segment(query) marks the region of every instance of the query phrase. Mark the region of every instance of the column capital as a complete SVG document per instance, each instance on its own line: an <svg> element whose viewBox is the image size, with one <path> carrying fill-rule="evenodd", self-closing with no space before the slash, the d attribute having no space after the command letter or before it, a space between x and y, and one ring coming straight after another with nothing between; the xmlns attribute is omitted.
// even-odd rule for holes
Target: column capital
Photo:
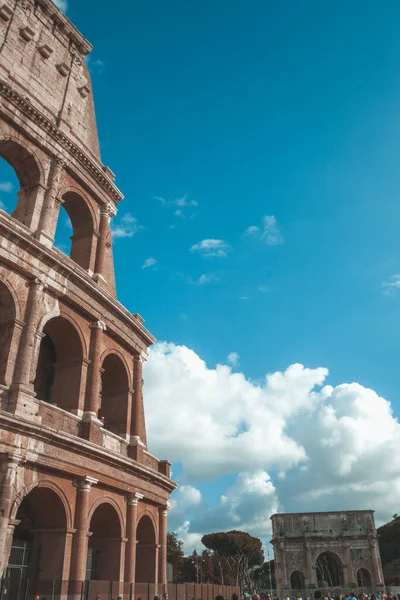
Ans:
<svg viewBox="0 0 400 600"><path fill-rule="evenodd" d="M109 219L117 214L117 209L114 204L108 202L104 204L102 204L99 208L100 216Z"/></svg>
<svg viewBox="0 0 400 600"><path fill-rule="evenodd" d="M101 320L95 320L90 323L90 329L100 329L104 331L106 330L106 326L104 322Z"/></svg>
<svg viewBox="0 0 400 600"><path fill-rule="evenodd" d="M135 492L131 494L126 498L126 500L128 505L130 506L137 505L139 500L141 500L145 497L143 496L145 495Z"/></svg>
<svg viewBox="0 0 400 600"><path fill-rule="evenodd" d="M136 363L140 363L144 364L147 361L148 355L146 352L142 351L141 353L133 356L133 361Z"/></svg>
<svg viewBox="0 0 400 600"><path fill-rule="evenodd" d="M51 159L51 163L53 167L58 167L56 168L63 169L66 165L66 161L64 157L62 155L58 154L59 155L53 155Z"/></svg>
<svg viewBox="0 0 400 600"><path fill-rule="evenodd" d="M40 291L41 290L44 290L47 286L46 282L45 281L42 277L34 277L29 283L29 287L38 287Z"/></svg>
<svg viewBox="0 0 400 600"><path fill-rule="evenodd" d="M81 479L77 480L73 482L73 486L79 490L79 491L88 492L90 491L92 485L96 485L98 483L98 479L88 476L86 476Z"/></svg>
<svg viewBox="0 0 400 600"><path fill-rule="evenodd" d="M171 509L172 508L172 504L171 501L168 500L165 505L159 506L158 510L159 510L160 515L166 517Z"/></svg>

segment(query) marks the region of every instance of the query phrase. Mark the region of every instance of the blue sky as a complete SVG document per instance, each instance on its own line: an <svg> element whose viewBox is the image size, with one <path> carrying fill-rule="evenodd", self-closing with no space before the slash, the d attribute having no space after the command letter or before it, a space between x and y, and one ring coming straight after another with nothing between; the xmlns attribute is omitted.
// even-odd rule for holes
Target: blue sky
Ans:
<svg viewBox="0 0 400 600"><path fill-rule="evenodd" d="M193 355L178 356L177 346L185 346L207 364L206 378L218 364L228 364L260 390L266 373L284 372L296 362L314 370L329 369L326 379L317 374L314 379L335 386L330 401L337 414L345 418L340 386L357 382L359 388L346 387L348 405L366 396L378 412L391 411L377 396L388 399L396 416L399 410L397 371L400 354L400 253L400 45L398 40L399 2L386 0L384 10L375 0L330 1L205 0L201 2L178 0L113 0L68 0L67 15L95 46L89 61L94 91L102 159L116 174L116 183L126 196L114 221L114 249L119 299L133 312L140 312L154 336L173 345L157 350L170 361L175 358L184 372L192 371ZM203 517L224 526L219 498L226 493L233 512L244 510L232 520L267 537L266 529L260 528L255 497L243 498L242 488L254 489L269 508L362 507L370 502L356 488L367 482L368 456L347 452L337 471L341 477L349 456L367 464L338 496L329 492L328 482L321 483L322 465L316 465L308 489L319 489L319 504L287 504L284 497L302 474L300 465L313 464L316 449L308 448L302 434L324 418L303 405L303 432L293 433L295 411L285 415L285 432L306 450L306 458L295 452L287 465L282 452L262 464L237 465L198 477L169 443L155 444L158 452L172 453L183 489L175 501L173 523L186 537L188 545L197 543ZM398 423L387 413L377 432L354 416L363 433L397 445ZM158 406L153 384L157 356L149 368L148 411ZM244 417L234 436L252 429ZM7 208L12 204L9 193L0 191L0 198ZM391 515L392 504L379 513L382 520ZM400 480L393 498L394 505L400 497ZM398 475L390 470L387 485ZM366 387L377 392L373 401ZM11 180L6 169L2 180Z"/></svg>

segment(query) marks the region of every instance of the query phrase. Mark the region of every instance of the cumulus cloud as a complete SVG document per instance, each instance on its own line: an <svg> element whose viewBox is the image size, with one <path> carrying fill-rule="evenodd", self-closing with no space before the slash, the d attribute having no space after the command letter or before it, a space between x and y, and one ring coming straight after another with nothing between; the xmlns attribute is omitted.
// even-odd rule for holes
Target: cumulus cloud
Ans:
<svg viewBox="0 0 400 600"><path fill-rule="evenodd" d="M67 0L54 0L55 5L61 10L65 12L67 10L68 6Z"/></svg>
<svg viewBox="0 0 400 600"><path fill-rule="evenodd" d="M228 354L227 359L228 363L234 366L238 365L240 357L238 353L236 352L232 352Z"/></svg>
<svg viewBox="0 0 400 600"><path fill-rule="evenodd" d="M131 213L127 213L122 216L120 220L115 223L113 220L111 227L113 238L115 240L121 238L131 238L139 231L144 229L144 227L138 224L137 220Z"/></svg>
<svg viewBox="0 0 400 600"><path fill-rule="evenodd" d="M211 368L193 351L186 347L160 342L150 352L149 360L145 368L147 419L151 450L182 465L183 492L178 495L172 512L176 515L175 523L187 544L197 544L204 533L218 529L241 528L260 536L268 536L270 531L269 516L278 510L291 511L337 510L370 508L376 510L377 523L384 522L398 509L400 498L400 426L392 411L390 403L375 392L357 383L344 383L334 387L325 384L328 370L321 367L310 369L296 363L285 370L269 374L260 382L251 382L241 373L233 373L230 367L221 365ZM204 480L225 480L236 477L223 493L215 506L208 506L199 493ZM170 413L174 413L174 429L166 428Z"/></svg>
<svg viewBox="0 0 400 600"><path fill-rule="evenodd" d="M154 265L157 263L157 260L153 258L149 257L144 262L141 268L144 269L150 268L155 266Z"/></svg>
<svg viewBox="0 0 400 600"><path fill-rule="evenodd" d="M193 219L197 215L193 212L193 208L198 206L198 202L193 199L189 199L188 194L183 195L172 199L168 199L162 196L154 196L153 198L159 202L163 205L168 207L175 208L174 215L182 219L188 218Z"/></svg>
<svg viewBox="0 0 400 600"><path fill-rule="evenodd" d="M230 248L229 245L225 241L217 239L204 239L191 247L190 250L192 252L197 252L203 256L207 258L212 257L226 257Z"/></svg>
<svg viewBox="0 0 400 600"><path fill-rule="evenodd" d="M254 237L258 238L268 245L279 245L284 243L284 239L281 233L275 216L271 215L267 215L263 217L262 226L258 226L252 225L246 229L245 234Z"/></svg>

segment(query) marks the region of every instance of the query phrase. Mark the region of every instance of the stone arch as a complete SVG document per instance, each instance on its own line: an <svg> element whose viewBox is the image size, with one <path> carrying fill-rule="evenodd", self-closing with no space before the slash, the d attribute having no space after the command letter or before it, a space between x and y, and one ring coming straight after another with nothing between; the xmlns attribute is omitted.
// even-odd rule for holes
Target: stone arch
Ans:
<svg viewBox="0 0 400 600"><path fill-rule="evenodd" d="M365 568L359 568L357 572L357 586L361 588L370 588L372 585L372 581L371 574L369 570Z"/></svg>
<svg viewBox="0 0 400 600"><path fill-rule="evenodd" d="M6 384L9 361L13 362L10 354L12 351L12 344L15 328L15 324L19 314L20 307L15 295L14 291L7 282L0 278L0 383Z"/></svg>
<svg viewBox="0 0 400 600"><path fill-rule="evenodd" d="M13 503L10 515L10 519L15 520L20 505L24 499L30 492L36 488L48 488L58 495L63 504L67 519L67 528L73 528L73 516L71 504L65 492L58 484L51 480L40 480L24 487L22 489L18 494Z"/></svg>
<svg viewBox="0 0 400 600"><path fill-rule="evenodd" d="M317 583L319 587L337 587L344 584L343 563L339 555L329 550L319 554L316 560Z"/></svg>
<svg viewBox="0 0 400 600"><path fill-rule="evenodd" d="M9 292L13 299L16 311L16 319L21 319L21 308L20 301L14 286L13 285L7 278L5 275L0 274L0 283L2 283L7 287Z"/></svg>
<svg viewBox="0 0 400 600"><path fill-rule="evenodd" d="M291 589L294 590L304 590L305 588L305 580L304 575L300 570L296 570L291 573L290 577L290 581Z"/></svg>
<svg viewBox="0 0 400 600"><path fill-rule="evenodd" d="M122 534L123 536L125 533L125 518L123 512L120 507L117 501L113 498L109 496L104 497L100 497L94 501L89 511L89 521L90 521L94 513L98 507L102 504L110 504L118 515L120 525Z"/></svg>
<svg viewBox="0 0 400 600"><path fill-rule="evenodd" d="M13 507L14 518L17 522L12 539L10 555L5 575L11 582L11 588L14 580L19 583L19 579L13 578L13 572L18 573L29 580L32 592L40 588L40 582L58 579L63 579L65 572L65 550L68 526L70 526L72 517L64 496L57 485L48 481L44 481L31 486L27 486L19 496ZM12 588L9 592L10 598L14 596Z"/></svg>
<svg viewBox="0 0 400 600"><path fill-rule="evenodd" d="M0 157L4 159L12 168L19 183L20 188L17 194L17 200L15 210L11 211L11 216L32 229L35 229L37 219L40 211L41 203L40 196L43 196L44 187L46 183L45 171L43 165L32 148L22 137L15 135L0 135ZM39 202L39 211L35 208Z"/></svg>
<svg viewBox="0 0 400 600"><path fill-rule="evenodd" d="M6 135L0 133L0 157L7 161L13 168L20 183L21 188L37 184L45 185L46 179L44 167L34 151L26 142L23 138L12 134Z"/></svg>
<svg viewBox="0 0 400 600"><path fill-rule="evenodd" d="M69 315L61 315L50 319L45 324L42 332L43 336L41 341L34 383L34 388L38 399L55 404L62 409L75 412L80 408L82 376L82 368L86 350L83 344L83 337L80 329Z"/></svg>
<svg viewBox="0 0 400 600"><path fill-rule="evenodd" d="M96 237L97 221L91 204L83 193L79 189L71 187L65 187L60 192L59 196L61 203L69 218L72 226L71 246L69 255L72 260L86 270L92 269L93 261L93 256ZM59 215L56 215L59 223ZM53 229L56 230L56 222Z"/></svg>
<svg viewBox="0 0 400 600"><path fill-rule="evenodd" d="M146 511L139 516L136 532L137 545L136 552L136 564L135 583L156 583L156 556L157 530L154 523L154 520L147 511Z"/></svg>
<svg viewBox="0 0 400 600"><path fill-rule="evenodd" d="M128 420L130 409L130 375L124 358L118 353L113 350L107 352L103 355L101 365L102 369L101 376L101 403L99 413L99 417L104 420L105 428L121 436L125 437L128 430Z"/></svg>
<svg viewBox="0 0 400 600"><path fill-rule="evenodd" d="M90 514L90 534L88 546L86 577L91 580L114 581L120 581L121 575L121 547L124 531L124 522L119 508L116 502L111 498L100 498L92 507Z"/></svg>

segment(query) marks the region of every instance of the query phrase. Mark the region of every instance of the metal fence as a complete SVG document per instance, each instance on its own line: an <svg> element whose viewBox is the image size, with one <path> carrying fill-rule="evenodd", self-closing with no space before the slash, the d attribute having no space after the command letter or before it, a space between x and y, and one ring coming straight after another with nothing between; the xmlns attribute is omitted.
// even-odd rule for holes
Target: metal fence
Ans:
<svg viewBox="0 0 400 600"><path fill-rule="evenodd" d="M63 581L57 580L32 582L26 578L9 578L2 578L0 590L0 600L32 600L37 596L42 600L95 600L99 597L103 600L116 600L120 598L124 600L153 600L156 595L161 596L164 592L168 592L169 600L215 600L216 596L221 596L226 600L231 600L233 593L240 595L240 589L233 586L224 586L213 584L201 584L189 583L161 585L141 583L124 583L109 581Z"/></svg>

